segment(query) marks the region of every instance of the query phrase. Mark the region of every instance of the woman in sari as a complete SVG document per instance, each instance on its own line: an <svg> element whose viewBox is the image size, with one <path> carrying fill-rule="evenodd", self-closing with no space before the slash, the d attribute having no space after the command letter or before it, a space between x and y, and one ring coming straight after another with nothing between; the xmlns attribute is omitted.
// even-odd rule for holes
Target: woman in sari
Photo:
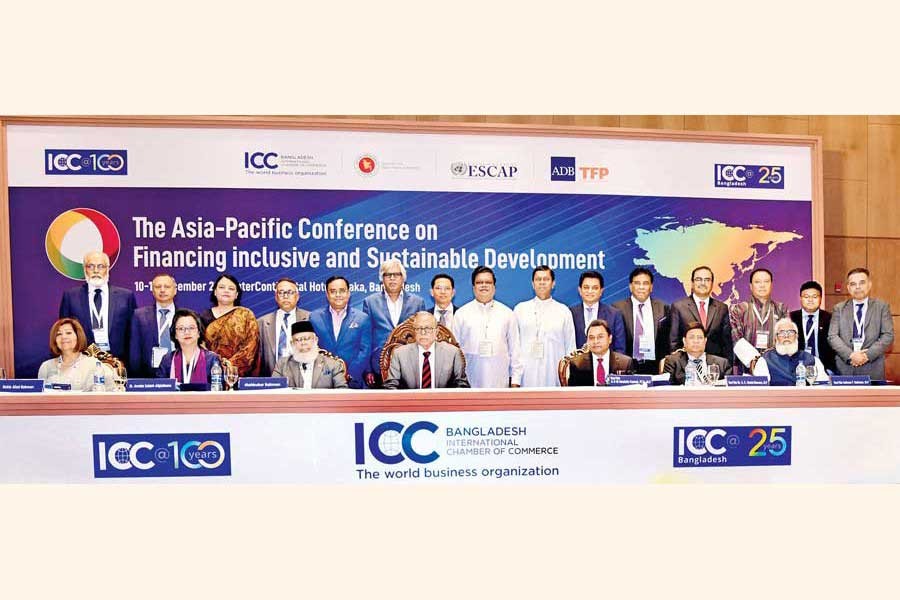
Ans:
<svg viewBox="0 0 900 600"><path fill-rule="evenodd" d="M187 309L177 309L174 315L169 335L174 344L174 350L169 351L162 359L157 371L157 377L164 378L173 378L180 383L206 384L208 388L211 378L211 371L214 365L219 364L221 369L220 357L215 353L203 348L205 337L205 328L200 318L194 311Z"/></svg>
<svg viewBox="0 0 900 600"><path fill-rule="evenodd" d="M236 278L229 274L222 274L215 281L210 296L211 308L200 314L201 319L206 327L206 338L208 348L219 355L230 360L240 376L256 376L259 371L259 331L255 316L252 311L240 305L242 291Z"/></svg>

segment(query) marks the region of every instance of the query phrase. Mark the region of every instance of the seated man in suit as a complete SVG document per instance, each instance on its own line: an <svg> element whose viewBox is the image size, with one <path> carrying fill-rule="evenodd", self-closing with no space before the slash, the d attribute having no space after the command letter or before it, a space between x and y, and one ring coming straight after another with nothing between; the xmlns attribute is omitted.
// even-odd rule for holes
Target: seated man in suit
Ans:
<svg viewBox="0 0 900 600"><path fill-rule="evenodd" d="M820 308L823 295L822 285L815 281L807 281L800 287L800 297L802 309L790 312L790 316L801 333L800 339L804 348L814 356L819 357L826 370L835 373L835 353L827 339L832 313Z"/></svg>
<svg viewBox="0 0 900 600"><path fill-rule="evenodd" d="M753 376L769 376L771 386L794 386L796 381L795 377L798 366L802 363L807 367L815 366L816 372L816 380L822 382L828 382L828 376L823 365L819 359L800 347L798 339L798 326L789 318L785 317L775 322L775 346L763 353L761 357L757 359L753 369Z"/></svg>
<svg viewBox="0 0 900 600"><path fill-rule="evenodd" d="M847 274L847 289L852 298L835 306L829 329L828 340L837 355L836 362L836 371L842 375L867 375L873 380L885 380L885 360L884 355L893 342L894 336L891 306L886 302L869 297L872 286L872 281L866 268L854 268Z"/></svg>
<svg viewBox="0 0 900 600"><path fill-rule="evenodd" d="M731 365L728 359L706 353L707 336L703 325L697 321L691 321L686 326L686 332L683 338L683 349L666 356L663 371L670 374L670 384L675 385L685 385L685 370L690 359L696 365L702 382L708 381L708 366L713 365L718 366L719 372L722 377L729 373Z"/></svg>
<svg viewBox="0 0 900 600"><path fill-rule="evenodd" d="M342 358L347 364L348 371L352 378L350 384L352 388L364 388L363 378L369 366L372 338L372 327L368 316L361 311L349 307L350 293L348 280L339 274L326 279L326 295L329 307L312 311L309 318L322 348Z"/></svg>
<svg viewBox="0 0 900 600"><path fill-rule="evenodd" d="M135 310L131 321L129 341L130 346L128 372L129 377L154 377L163 357L174 347L169 335L175 312L178 308L174 302L177 291L177 285L173 276L167 273L159 273L151 281L151 291L155 301L153 305L141 307Z"/></svg>
<svg viewBox="0 0 900 600"><path fill-rule="evenodd" d="M343 366L340 361L320 353L318 346L318 339L309 320L295 321L291 328L291 355L280 358L276 363L272 373L272 377L287 377L289 387L307 389L318 389L347 388L346 374Z"/></svg>
<svg viewBox="0 0 900 600"><path fill-rule="evenodd" d="M268 376L272 371L278 359L291 355L291 345L288 340L294 323L309 319L309 311L297 307L299 299L299 289L297 283L289 277L282 277L276 282L275 293L275 301L279 309L256 319L259 330L261 358L260 376Z"/></svg>
<svg viewBox="0 0 900 600"><path fill-rule="evenodd" d="M81 324L85 332L88 345L95 343L102 350L108 351L128 365L128 357L130 324L136 305L134 293L128 289L109 285L110 260L108 255L100 251L94 251L86 254L83 261L85 283L65 291L60 303L59 318L71 317L77 319Z"/></svg>
<svg viewBox="0 0 900 600"><path fill-rule="evenodd" d="M605 320L596 319L589 323L587 334L587 342L590 352L582 354L571 360L569 367L568 386L583 386L606 385L608 374L625 373L631 373L633 369L633 361L629 356L609 350L614 338L609 325Z"/></svg>
<svg viewBox="0 0 900 600"><path fill-rule="evenodd" d="M461 350L448 342L436 341L437 321L432 313L425 311L416 313L414 321L415 343L396 347L391 354L390 368L388 377L384 384L385 389L399 389L470 388L466 377L463 354Z"/></svg>

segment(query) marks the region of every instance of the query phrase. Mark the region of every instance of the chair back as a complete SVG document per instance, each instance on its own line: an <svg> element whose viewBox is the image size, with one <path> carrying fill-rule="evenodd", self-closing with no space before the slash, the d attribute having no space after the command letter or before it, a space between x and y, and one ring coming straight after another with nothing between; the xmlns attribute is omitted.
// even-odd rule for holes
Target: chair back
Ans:
<svg viewBox="0 0 900 600"><path fill-rule="evenodd" d="M111 367L116 374L120 377L127 377L127 371L124 363L110 352L102 350L96 343L92 343L81 353L95 359Z"/></svg>
<svg viewBox="0 0 900 600"><path fill-rule="evenodd" d="M560 385L564 387L568 387L570 364L572 360L589 352L587 344L582 347L576 349L565 356L558 362L558 376Z"/></svg>

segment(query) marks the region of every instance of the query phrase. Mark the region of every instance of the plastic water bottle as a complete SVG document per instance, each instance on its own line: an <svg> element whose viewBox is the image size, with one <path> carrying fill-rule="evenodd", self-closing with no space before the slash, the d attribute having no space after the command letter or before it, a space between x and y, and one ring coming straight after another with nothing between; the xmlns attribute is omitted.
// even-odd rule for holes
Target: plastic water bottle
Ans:
<svg viewBox="0 0 900 600"><path fill-rule="evenodd" d="M795 372L795 386L807 386L806 375L806 367L801 361L797 366Z"/></svg>
<svg viewBox="0 0 900 600"><path fill-rule="evenodd" d="M696 366L694 362L689 359L685 368L685 386L690 387L699 386L699 378Z"/></svg>
<svg viewBox="0 0 900 600"><path fill-rule="evenodd" d="M223 379L223 372L221 367L218 362L212 366L210 374L210 391L222 391Z"/></svg>
<svg viewBox="0 0 900 600"><path fill-rule="evenodd" d="M95 365L93 376L93 380L92 391L97 392L101 392L105 391L105 372L101 363L98 359Z"/></svg>

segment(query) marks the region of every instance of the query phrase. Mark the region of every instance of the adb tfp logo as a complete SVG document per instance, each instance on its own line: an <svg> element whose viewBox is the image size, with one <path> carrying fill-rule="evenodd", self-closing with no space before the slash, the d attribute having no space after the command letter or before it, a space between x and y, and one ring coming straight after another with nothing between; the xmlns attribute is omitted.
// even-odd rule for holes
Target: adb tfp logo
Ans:
<svg viewBox="0 0 900 600"><path fill-rule="evenodd" d="M274 160L278 158L278 154L274 152L244 152L244 169L266 169L273 170L278 168L279 164Z"/></svg>
<svg viewBox="0 0 900 600"><path fill-rule="evenodd" d="M153 477L222 476L231 475L230 462L230 433L197 433L189 434L93 434L94 478Z"/></svg>
<svg viewBox="0 0 900 600"><path fill-rule="evenodd" d="M439 454L433 450L424 454L421 447L425 444L423 434L415 435L420 432L436 433L438 426L431 421L418 421L405 428L400 422L387 421L375 426L367 437L364 423L355 423L355 458L357 466L365 464L367 448L372 458L381 463L391 465L399 463L408 458L413 462L421 464L431 463L439 458Z"/></svg>
<svg viewBox="0 0 900 600"><path fill-rule="evenodd" d="M551 181L570 181L574 182L576 179L576 161L575 157L557 157L553 156L551 159Z"/></svg>
<svg viewBox="0 0 900 600"><path fill-rule="evenodd" d="M123 149L45 149L45 175L127 175L127 151Z"/></svg>

